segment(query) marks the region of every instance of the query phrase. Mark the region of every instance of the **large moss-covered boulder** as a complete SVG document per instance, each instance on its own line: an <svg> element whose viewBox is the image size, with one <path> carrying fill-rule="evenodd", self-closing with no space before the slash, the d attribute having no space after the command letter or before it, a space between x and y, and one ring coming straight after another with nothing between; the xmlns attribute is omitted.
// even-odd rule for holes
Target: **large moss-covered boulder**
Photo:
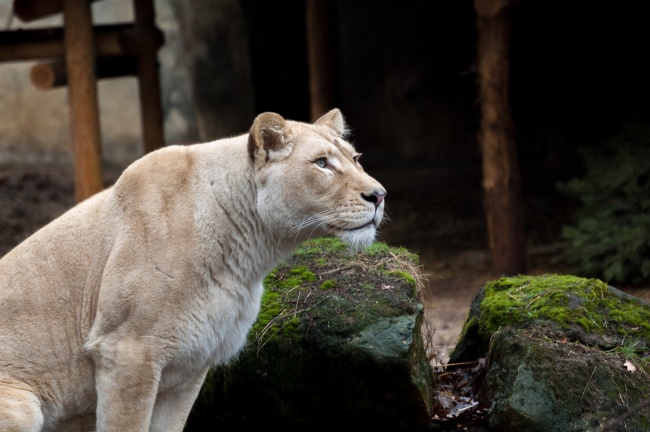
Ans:
<svg viewBox="0 0 650 432"><path fill-rule="evenodd" d="M219 430L223 431L275 427L310 430L331 430L339 427L392 430L424 430L430 426L433 374L425 352L421 331L423 311L418 294L420 279L417 256L402 248L393 248L379 242L360 254L350 254L344 244L334 239L320 239L307 242L266 277L261 312L250 334L244 351L232 364L211 371L185 430Z"/></svg>
<svg viewBox="0 0 650 432"><path fill-rule="evenodd" d="M459 342L450 359L450 363L487 358L485 375L480 386L479 399L487 409L489 431L567 432L572 431L600 431L605 425L613 431L650 431L650 413L647 408L650 389L650 305L607 285L600 280L558 275L505 277L487 284L479 293L473 303Z"/></svg>

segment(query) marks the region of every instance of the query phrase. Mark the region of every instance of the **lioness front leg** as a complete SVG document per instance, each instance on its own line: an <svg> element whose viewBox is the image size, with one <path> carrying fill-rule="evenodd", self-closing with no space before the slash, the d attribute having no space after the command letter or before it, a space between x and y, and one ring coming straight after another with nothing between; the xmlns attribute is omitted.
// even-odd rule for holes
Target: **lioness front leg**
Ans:
<svg viewBox="0 0 650 432"><path fill-rule="evenodd" d="M18 388L20 386L0 384L0 431L17 432L37 432L41 430L44 420L39 401L35 395L26 389Z"/></svg>
<svg viewBox="0 0 650 432"><path fill-rule="evenodd" d="M155 361L156 357L141 341L127 338L114 341L101 341L90 346L88 350L92 353L96 368L97 414L97 430L101 432L116 432L120 431L139 432L148 432L161 374L161 366Z"/></svg>
<svg viewBox="0 0 650 432"><path fill-rule="evenodd" d="M197 374L195 378L186 383L182 383L158 394L153 411L152 420L150 427L150 432L182 432L194 403L199 393L206 376L209 368L206 367L204 370Z"/></svg>

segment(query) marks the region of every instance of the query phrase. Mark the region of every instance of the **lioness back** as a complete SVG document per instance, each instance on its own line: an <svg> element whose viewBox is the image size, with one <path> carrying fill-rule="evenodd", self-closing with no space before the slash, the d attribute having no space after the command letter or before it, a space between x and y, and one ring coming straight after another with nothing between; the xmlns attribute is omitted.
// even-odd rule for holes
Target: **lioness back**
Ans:
<svg viewBox="0 0 650 432"><path fill-rule="evenodd" d="M0 430L181 431L209 367L230 361L242 347L259 310L264 275L302 241L315 236L336 235L358 251L372 243L383 218L385 189L360 167L356 150L345 139L345 123L337 108L311 124L286 120L274 113L259 114L247 135L187 146L169 146L146 155L128 167L113 186L84 201L32 235L0 260Z"/></svg>

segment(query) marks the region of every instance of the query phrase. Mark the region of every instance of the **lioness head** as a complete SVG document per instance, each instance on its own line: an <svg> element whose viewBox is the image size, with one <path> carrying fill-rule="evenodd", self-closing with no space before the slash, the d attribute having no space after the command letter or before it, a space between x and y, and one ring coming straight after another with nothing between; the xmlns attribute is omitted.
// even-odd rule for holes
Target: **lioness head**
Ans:
<svg viewBox="0 0 650 432"><path fill-rule="evenodd" d="M346 128L344 120L338 109L333 109L312 124L290 121L274 113L263 113L256 118L250 131L248 144L249 154L255 166L258 182L258 211L266 222L282 233L282 238L294 243L311 237L335 235L356 250L367 247L374 241L377 229L382 221L386 191L381 184L364 172L359 162L360 154L345 140Z"/></svg>

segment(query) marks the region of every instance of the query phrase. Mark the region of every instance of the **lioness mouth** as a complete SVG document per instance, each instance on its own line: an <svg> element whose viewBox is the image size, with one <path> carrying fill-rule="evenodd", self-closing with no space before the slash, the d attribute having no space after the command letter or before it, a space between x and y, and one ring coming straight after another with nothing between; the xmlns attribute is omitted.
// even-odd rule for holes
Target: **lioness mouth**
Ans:
<svg viewBox="0 0 650 432"><path fill-rule="evenodd" d="M374 220L370 220L370 221L362 225L352 228L343 228L336 226L330 226L330 228L340 231L354 231L362 229L368 226L373 225L374 227L375 223Z"/></svg>
<svg viewBox="0 0 650 432"><path fill-rule="evenodd" d="M368 226L373 225L374 227L375 223L373 219L365 224L355 228L350 229L349 231L352 231L359 230Z"/></svg>

